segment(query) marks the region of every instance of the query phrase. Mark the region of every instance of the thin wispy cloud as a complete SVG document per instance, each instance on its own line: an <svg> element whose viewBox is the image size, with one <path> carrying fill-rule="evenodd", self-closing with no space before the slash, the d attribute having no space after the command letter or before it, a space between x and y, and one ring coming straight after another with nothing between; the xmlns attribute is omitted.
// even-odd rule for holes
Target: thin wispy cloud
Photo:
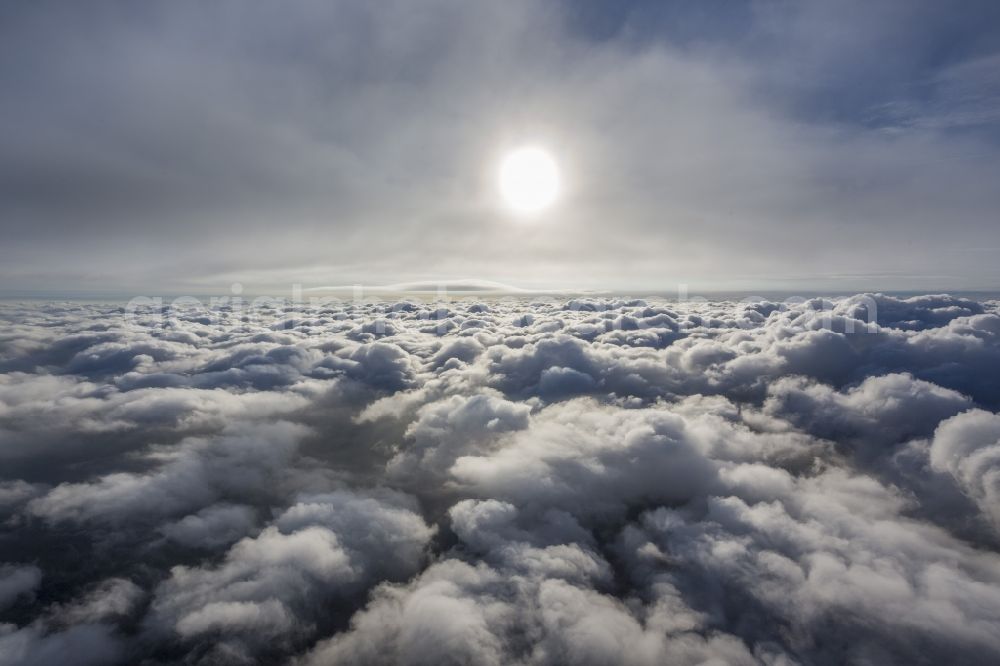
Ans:
<svg viewBox="0 0 1000 666"><path fill-rule="evenodd" d="M463 3L435 0L423 3L298 2L294 5L159 3L136 8L109 1L85 8L59 2L4 8L0 83L7 94L0 131L3 289L119 291L138 286L178 292L234 274L259 289L462 279L471 277L524 287L659 288L682 281L706 288L733 288L745 280L769 286L773 276L791 273L900 274L898 279L852 281L843 288L932 289L911 275L949 275L937 288L991 288L997 277L989 262L967 262L954 250L996 244L997 123L989 110L997 92L991 66L1000 40L995 4L975 1L947 7L935 2L627 3L615 9L596 3L529 2ZM558 160L564 187L559 204L531 223L516 221L496 200L495 171L505 150L524 143L545 145Z"/></svg>

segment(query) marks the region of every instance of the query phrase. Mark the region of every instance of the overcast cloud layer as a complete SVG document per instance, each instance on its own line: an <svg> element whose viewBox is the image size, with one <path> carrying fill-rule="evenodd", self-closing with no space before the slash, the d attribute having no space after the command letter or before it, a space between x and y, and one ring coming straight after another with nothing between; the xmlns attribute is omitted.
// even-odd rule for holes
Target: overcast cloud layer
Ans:
<svg viewBox="0 0 1000 666"><path fill-rule="evenodd" d="M933 289L996 288L1000 205L1000 6L991 0L857 0L656 2L396 0L381 1L181 2L7 2L0 9L0 284L4 293L219 290L238 279L251 289L477 278L530 287L671 288L680 280L698 288ZM494 170L504 149L526 142L546 144L561 163L566 187L563 201L534 225L513 221L496 199Z"/></svg>
<svg viewBox="0 0 1000 666"><path fill-rule="evenodd" d="M945 296L862 296L796 304L537 299L272 306L245 322L240 307L125 310L110 304L6 304L0 307L0 663L7 665L85 664L790 664L993 663L1000 659L1000 304Z"/></svg>

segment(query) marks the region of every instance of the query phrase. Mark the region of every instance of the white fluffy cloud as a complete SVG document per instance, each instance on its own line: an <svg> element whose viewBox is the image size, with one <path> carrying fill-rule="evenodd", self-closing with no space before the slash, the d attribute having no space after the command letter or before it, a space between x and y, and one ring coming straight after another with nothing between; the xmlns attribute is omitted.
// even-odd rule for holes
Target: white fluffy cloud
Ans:
<svg viewBox="0 0 1000 666"><path fill-rule="evenodd" d="M665 409L650 408L639 410L614 408L606 410L590 400L576 400L546 408L533 420L532 427L511 437L506 445L489 455L460 457L450 471L454 478L477 495L500 498L525 505L555 507L585 515L602 515L619 513L628 505L642 502L681 503L704 493L714 477L715 469L684 420Z"/></svg>
<svg viewBox="0 0 1000 666"><path fill-rule="evenodd" d="M971 410L942 422L935 432L930 451L930 460L934 469L948 473L953 476L960 486L976 503L984 515L1000 530L1000 415L979 410Z"/></svg>
<svg viewBox="0 0 1000 666"><path fill-rule="evenodd" d="M220 566L174 567L169 578L157 588L147 622L153 632L172 632L182 640L191 641L220 634L231 639L213 650L251 655L258 650L275 649L279 643L309 635L323 605L358 592L373 580L405 578L418 570L433 529L425 524L411 498L387 491L364 497L344 491L302 498L256 536L244 538L231 547Z"/></svg>
<svg viewBox="0 0 1000 666"><path fill-rule="evenodd" d="M277 307L264 319L247 322L231 311L177 310L164 319L153 309L128 320L116 305L4 306L19 335L0 348L0 512L0 623L0 653L7 663L51 663L78 652L80 663L442 663L908 663L931 659L995 660L1000 652L992 627L1000 622L997 459L1000 356L998 304L944 296L910 298L863 295L833 300L762 302L523 298L430 304L414 301Z"/></svg>
<svg viewBox="0 0 1000 666"><path fill-rule="evenodd" d="M280 481L295 452L297 441L308 432L303 426L281 421L273 423L226 430L214 438L186 438L171 450L154 450L149 456L161 465L156 469L143 474L116 472L87 483L62 484L29 503L29 511L35 515L54 521L68 520L117 522L129 518L140 520L158 516L168 516L209 504L224 495L264 495Z"/></svg>

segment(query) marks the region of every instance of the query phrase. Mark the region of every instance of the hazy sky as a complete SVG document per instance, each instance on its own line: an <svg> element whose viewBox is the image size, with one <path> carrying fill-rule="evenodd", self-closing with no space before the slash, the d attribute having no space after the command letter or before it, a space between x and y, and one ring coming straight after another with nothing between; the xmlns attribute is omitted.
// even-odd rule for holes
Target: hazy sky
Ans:
<svg viewBox="0 0 1000 666"><path fill-rule="evenodd" d="M125 293L225 289L236 279L254 288L480 278L530 287L673 289L681 281L698 288L932 289L1000 287L1000 3L993 1L618 2L382 0L375 2L8 2L0 6L0 286L3 293L88 290ZM525 143L546 145L560 163L566 189L558 205L531 222L516 219L497 200L495 174L503 151Z"/></svg>

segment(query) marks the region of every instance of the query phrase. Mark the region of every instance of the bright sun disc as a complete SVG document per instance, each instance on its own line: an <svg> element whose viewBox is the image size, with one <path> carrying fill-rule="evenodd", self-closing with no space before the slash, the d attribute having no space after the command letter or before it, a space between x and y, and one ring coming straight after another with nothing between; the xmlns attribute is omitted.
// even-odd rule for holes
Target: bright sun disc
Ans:
<svg viewBox="0 0 1000 666"><path fill-rule="evenodd" d="M533 213L541 211L551 205L559 194L559 172L555 161L550 154L540 148L524 147L507 154L501 162L499 176L500 192L506 204L515 211L521 213Z"/></svg>

